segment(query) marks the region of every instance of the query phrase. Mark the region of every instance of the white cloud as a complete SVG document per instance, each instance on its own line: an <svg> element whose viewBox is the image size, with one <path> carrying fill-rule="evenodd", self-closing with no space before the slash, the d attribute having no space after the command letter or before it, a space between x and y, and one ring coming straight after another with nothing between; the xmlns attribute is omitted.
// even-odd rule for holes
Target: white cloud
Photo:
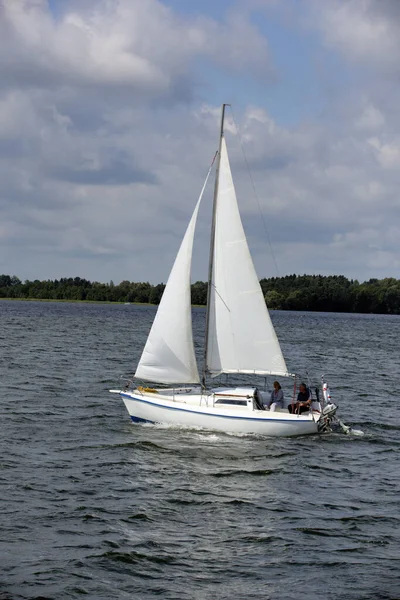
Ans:
<svg viewBox="0 0 400 600"><path fill-rule="evenodd" d="M243 12L230 13L222 23L203 15L182 17L156 0L89 0L65 3L67 11L55 19L44 0L3 0L0 6L0 115L0 270L15 273L22 278L80 276L103 281L123 279L165 281L217 144L220 109L214 101L204 102L204 72L196 73L196 60L204 61L243 84L237 73L256 75L258 82L273 71L267 41ZM387 275L398 269L398 234L392 223L398 216L400 141L396 133L397 113L370 91L362 88L342 110L328 104L328 116L290 127L280 124L257 102L234 111L240 130L240 140L228 110L226 130L239 199L260 276L275 275L274 266L265 258L269 251L259 211L240 146L241 138L281 272L338 272L358 278ZM314 14L329 43L350 52L347 29L335 34L343 36L342 42L326 29L333 19L369 18L368 2L346 4L331 2L340 9L336 16L327 2L323 18L319 2ZM199 257L195 261L195 278L205 279L208 247L207 235L212 185L200 215ZM359 49L356 60L364 60Z"/></svg>
<svg viewBox="0 0 400 600"><path fill-rule="evenodd" d="M0 175L0 213L3 225L2 240L18 239L20 248L38 249L47 254L47 262L39 261L34 267L28 264L28 253L18 264L15 247L12 254L15 270L47 269L50 276L61 275L60 255L66 254L70 259L69 272L83 268L79 260L79 252L93 258L124 253L129 257L140 251L149 255L176 231L176 218L184 219L191 207L181 203L191 200L197 190L191 178L200 181L197 163L189 160L186 141L180 134L185 129L189 139L195 129L200 142L206 135L200 122L195 126L187 119L193 115L181 104L193 95L193 61L221 56L220 66L237 71L256 71L260 75L271 70L266 41L246 19L239 19L233 12L223 24L205 16L183 18L156 0L90 0L65 4L65 12L55 19L45 0L3 0L0 4ZM154 215L162 219L167 233L157 232ZM148 265L142 259L143 269L131 277L144 277ZM92 268L100 279L102 270L99 262ZM176 182L183 178L184 182L176 190ZM168 192L168 207L164 198Z"/></svg>
<svg viewBox="0 0 400 600"><path fill-rule="evenodd" d="M387 0L380 2L373 0L333 0L324 3L317 0L312 0L315 22L324 34L327 44L340 50L349 60L362 62L369 66L376 66L398 71L399 65L397 58L400 50L400 25L399 21L400 7L397 0Z"/></svg>
<svg viewBox="0 0 400 600"><path fill-rule="evenodd" d="M400 169L400 141L393 141L386 143L383 142L379 139L374 137L369 139L368 138L368 142L373 149L381 166L386 169Z"/></svg>
<svg viewBox="0 0 400 600"><path fill-rule="evenodd" d="M358 62L369 68L376 68L387 73L399 73L400 67L398 59L400 52L400 3L396 0L331 0L327 2L320 2L320 0L311 0L314 24L321 30L328 45L340 51L349 61Z"/></svg>
<svg viewBox="0 0 400 600"><path fill-rule="evenodd" d="M385 118L381 111L369 102L365 106L360 115L356 120L355 124L360 130L371 131L382 128L385 123Z"/></svg>
<svg viewBox="0 0 400 600"><path fill-rule="evenodd" d="M270 72L270 64L267 43L254 26L235 12L227 16L227 23L221 24L209 18L200 17L184 20L157 0L96 0L68 9L58 21L53 18L45 1L29 0L4 0L0 7L0 36L4 50L0 53L0 64L6 85L30 85L36 87L50 87L56 85L114 86L126 87L151 96L163 94L175 94L181 83L181 78L190 80L190 63L193 58L201 56L211 58L223 66L239 70L248 69Z"/></svg>

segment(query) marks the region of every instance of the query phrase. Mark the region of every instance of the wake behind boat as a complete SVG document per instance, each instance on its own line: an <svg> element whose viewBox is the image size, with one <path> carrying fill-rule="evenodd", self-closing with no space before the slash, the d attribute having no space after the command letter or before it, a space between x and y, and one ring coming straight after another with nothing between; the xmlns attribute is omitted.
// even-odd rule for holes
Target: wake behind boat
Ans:
<svg viewBox="0 0 400 600"><path fill-rule="evenodd" d="M275 411L265 410L267 396L260 386L210 387L207 381L222 374L254 376L294 377L288 370L272 323L252 260L240 216L224 135L225 103L222 110L219 149L216 155L217 161L211 233L204 357L204 370L200 378L195 356L192 327L190 278L193 243L198 211L213 165L209 169L204 185L177 255L134 377L126 389L110 391L121 396L133 421L158 423L205 428L224 432L253 433L275 436L287 436L313 434L327 428L336 411L336 406L329 401L327 387L323 392L320 403L318 396L309 399L307 411L299 415L294 405L291 414L286 406Z"/></svg>

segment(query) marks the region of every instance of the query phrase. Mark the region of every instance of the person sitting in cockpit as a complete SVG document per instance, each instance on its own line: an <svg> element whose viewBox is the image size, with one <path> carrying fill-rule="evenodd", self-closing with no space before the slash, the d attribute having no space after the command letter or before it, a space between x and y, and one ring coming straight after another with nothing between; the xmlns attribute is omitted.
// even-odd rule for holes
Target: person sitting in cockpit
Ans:
<svg viewBox="0 0 400 600"><path fill-rule="evenodd" d="M273 382L274 389L271 394L270 400L266 407L271 411L275 411L277 407L278 408L283 408L284 404L284 395L280 385L278 381Z"/></svg>
<svg viewBox="0 0 400 600"><path fill-rule="evenodd" d="M301 383L299 387L299 392L297 398L297 402L289 405L288 409L290 413L300 414L306 412L310 411L311 401L310 392L305 383Z"/></svg>

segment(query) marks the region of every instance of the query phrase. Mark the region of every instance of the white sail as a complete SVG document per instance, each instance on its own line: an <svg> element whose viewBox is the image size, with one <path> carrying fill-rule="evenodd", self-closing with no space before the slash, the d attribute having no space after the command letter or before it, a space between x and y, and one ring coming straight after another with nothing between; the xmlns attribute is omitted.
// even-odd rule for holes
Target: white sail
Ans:
<svg viewBox="0 0 400 600"><path fill-rule="evenodd" d="M211 166L176 258L166 286L134 377L160 383L199 383L199 375L195 357L192 329L190 277L193 243L196 221L200 203L211 171Z"/></svg>
<svg viewBox="0 0 400 600"><path fill-rule="evenodd" d="M222 138L220 162L215 214L215 236L214 247L206 362L207 370L214 376L222 373L246 373L287 375L287 369L276 334L271 321L248 247L240 216L224 137Z"/></svg>

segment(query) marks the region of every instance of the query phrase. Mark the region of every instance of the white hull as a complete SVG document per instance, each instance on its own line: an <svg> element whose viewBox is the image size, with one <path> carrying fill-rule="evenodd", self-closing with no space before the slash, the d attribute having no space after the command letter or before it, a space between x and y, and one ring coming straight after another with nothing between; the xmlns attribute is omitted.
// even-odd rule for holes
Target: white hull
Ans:
<svg viewBox="0 0 400 600"><path fill-rule="evenodd" d="M253 409L252 401L248 401L250 406L220 407L215 407L209 396L198 394L185 395L183 401L179 395L170 396L158 393L149 393L136 390L129 391L111 390L121 395L132 421L137 422L163 423L177 426L198 427L227 433L260 434L268 436L294 436L314 434L318 432L318 423L319 413L310 413L299 415L293 415L285 411L273 412L262 410Z"/></svg>

